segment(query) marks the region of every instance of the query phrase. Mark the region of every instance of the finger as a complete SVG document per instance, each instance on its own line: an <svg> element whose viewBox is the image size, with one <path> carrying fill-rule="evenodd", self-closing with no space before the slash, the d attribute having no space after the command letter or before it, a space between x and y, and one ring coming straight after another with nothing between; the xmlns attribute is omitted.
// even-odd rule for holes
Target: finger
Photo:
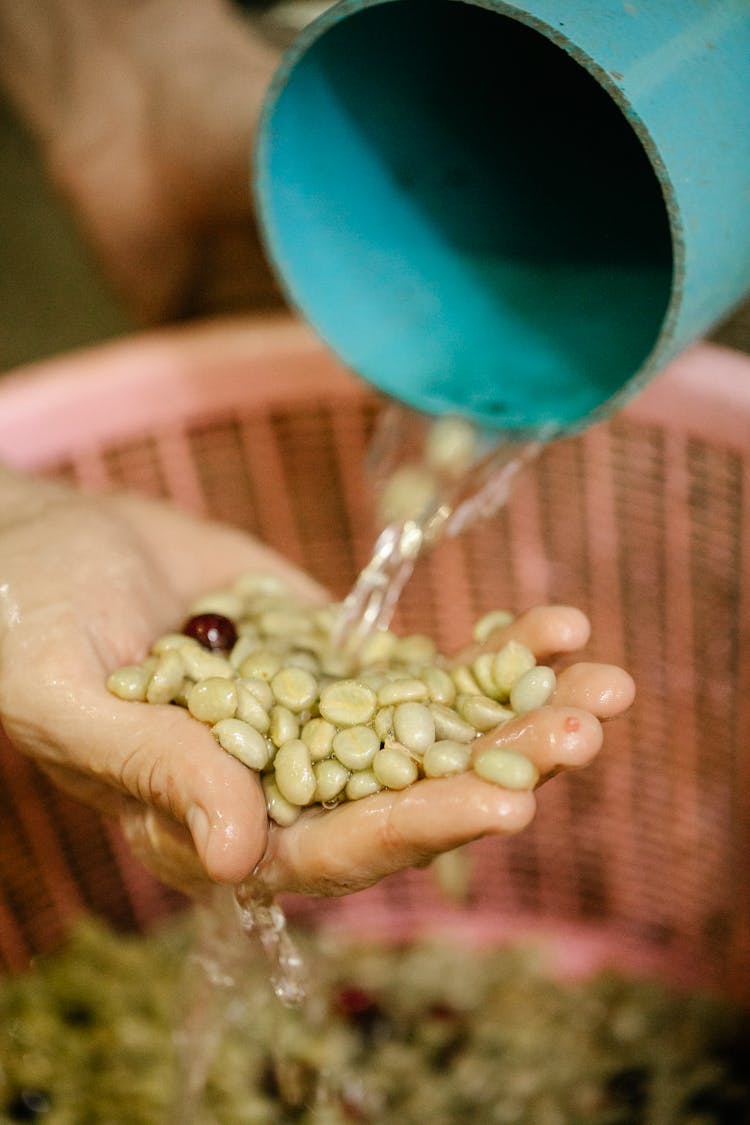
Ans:
<svg viewBox="0 0 750 1125"><path fill-rule="evenodd" d="M502 747L523 754L535 764L543 780L562 769L577 769L589 764L600 750L603 740L603 733L600 721L589 711L567 707L546 706L512 720L500 728L480 736L474 744L474 757L490 746Z"/></svg>
<svg viewBox="0 0 750 1125"><path fill-rule="evenodd" d="M602 720L610 719L626 711L631 705L635 696L635 685L633 679L625 670L613 665L579 662L559 673L555 691L550 702L557 706L578 708L588 711Z"/></svg>
<svg viewBox="0 0 750 1125"><path fill-rule="evenodd" d="M125 808L120 812L120 822L132 851L139 860L162 882L197 900L205 898L210 892L211 884L206 878L206 871L198 856L188 830L155 809L126 798Z"/></svg>
<svg viewBox="0 0 750 1125"><path fill-rule="evenodd" d="M527 645L535 654L537 661L542 662L556 654L576 651L586 644L590 635L590 624L586 615L576 608L567 606L540 606L532 608L520 615L507 626L493 631L485 642L468 646L457 655L456 662L470 663L484 652L497 651L512 639Z"/></svg>
<svg viewBox="0 0 750 1125"><path fill-rule="evenodd" d="M159 880L186 894L196 898L205 893L211 886L204 866L199 858L189 831L170 817L113 787L68 767L40 763L42 769L57 787L76 799L105 815L119 820L134 854Z"/></svg>
<svg viewBox="0 0 750 1125"><path fill-rule="evenodd" d="M327 811L309 810L292 827L270 829L268 850L255 875L271 893L291 892L319 895L341 895L360 890L401 869L423 863L437 855L485 835L508 835L526 828L533 818L536 805L532 792L513 792L488 784L472 773L452 778L423 780L401 793L383 793Z"/></svg>

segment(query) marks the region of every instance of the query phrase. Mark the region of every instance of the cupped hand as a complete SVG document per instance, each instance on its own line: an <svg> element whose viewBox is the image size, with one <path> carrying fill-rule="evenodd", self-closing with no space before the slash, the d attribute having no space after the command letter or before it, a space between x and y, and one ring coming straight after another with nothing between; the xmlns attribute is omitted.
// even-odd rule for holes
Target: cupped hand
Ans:
<svg viewBox="0 0 750 1125"><path fill-rule="evenodd" d="M271 894L287 891L316 895L341 895L360 890L403 868L427 864L437 856L486 835L508 835L527 828L537 811L533 792L512 791L487 782L471 771L450 778L422 779L406 790L380 793L357 802L343 804L332 810L307 809L290 828L271 825L265 854L255 873L255 883ZM474 756L492 744L520 751L536 764L541 784L562 770L572 770L588 764L600 750L603 740L602 722L620 715L632 704L635 687L629 674L615 665L578 662L561 673L550 703L476 739ZM529 646L540 663L555 655L575 652L589 640L589 622L583 613L570 607L553 606L533 608L493 635L483 649L497 649L513 638ZM478 655L482 648L474 645L458 654L458 660Z"/></svg>
<svg viewBox="0 0 750 1125"><path fill-rule="evenodd" d="M312 600L325 597L316 585L268 549L242 533L189 516L161 502L125 496L90 497L62 486L0 471L0 720L11 743L38 762L63 789L106 812L129 816L145 806L155 811L157 824L173 824L187 830L202 869L214 880L234 882L246 876L262 856L266 845L266 810L256 776L219 749L210 731L179 707L156 707L123 702L107 692L106 677L117 667L143 660L155 638L179 625L190 600L207 589L229 583L238 573L256 570L281 575L291 590Z"/></svg>
<svg viewBox="0 0 750 1125"><path fill-rule="evenodd" d="M7 474L0 479L5 501L0 538L0 715L8 737L73 795L125 820L136 852L162 879L196 895L213 880L235 884L250 878L270 894L287 891L335 896L361 889L402 868L419 864L480 836L510 834L527 827L536 812L533 793L501 789L471 773L447 779L423 779L404 792L386 792L330 810L308 808L290 828L269 825L258 777L220 749L209 730L180 707L136 704L115 699L105 688L107 675L117 667L142 660L156 637L179 624L192 597L250 571L278 573L296 595L322 603L326 593L295 568L243 533L189 516L159 502L125 496L87 497L65 487ZM477 739L477 750L491 742L521 750L536 763L542 782L561 770L578 768L594 758L602 743L601 721L622 713L633 701L633 680L617 666L576 663L561 673L551 703ZM527 643L541 662L555 653L573 653L587 642L590 627L583 613L565 606L531 609L487 642L497 648L512 637Z"/></svg>

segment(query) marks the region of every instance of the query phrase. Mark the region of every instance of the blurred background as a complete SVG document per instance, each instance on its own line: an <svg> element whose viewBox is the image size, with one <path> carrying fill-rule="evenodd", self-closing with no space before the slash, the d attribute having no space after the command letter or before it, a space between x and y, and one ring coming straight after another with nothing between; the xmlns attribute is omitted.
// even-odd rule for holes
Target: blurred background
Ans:
<svg viewBox="0 0 750 1125"><path fill-rule="evenodd" d="M227 171L216 166L216 188L226 199L183 214L181 227L168 233L183 244L159 244L158 208L145 198L131 207L135 216L130 249L136 261L124 286L113 269L108 238L121 212L127 216L128 200L142 190L123 140L118 169L98 189L108 195L109 210L87 213L84 178L59 160L65 132L77 124L41 111L25 89L29 83L48 84L52 99L76 109L75 94L116 104L117 78L105 61L97 63L90 45L87 57L65 59L66 41L80 35L96 45L97 19L124 28L122 40L133 34L121 3L97 10L90 0L44 0L31 20L18 0L0 0L0 308L0 370L157 323L169 323L203 316L280 308L284 304L263 258L251 210L249 164L253 132L243 117L243 81L247 82L247 103L255 96L252 86L255 56L242 54L246 44L258 43L265 52L257 65L258 81L265 81L283 48L315 17L331 4L312 1L239 0L204 4L190 0L177 16L177 24L196 25L195 43L187 38L182 57L174 44L169 22L177 11L171 0L154 0L138 8L164 14L149 34L152 53L163 53L162 69L174 65L174 83L185 82L190 93L223 71L224 104L213 110L210 95L205 100L206 113L238 114L238 129L244 129L248 138L236 157L246 165ZM714 340L750 352L750 305L749 301L715 330ZM154 276L151 261L168 262L175 257L168 282ZM158 133L159 103L150 106L153 148L163 144ZM134 213L137 206L151 210L155 232L141 231L144 220ZM211 44L211 27L201 33L200 18L215 21L217 48ZM191 67L203 53L191 86L184 55ZM188 127L181 142L187 147L197 142ZM211 58L213 49L226 51L228 62ZM159 75L158 66L152 70L164 87L173 79ZM181 178L190 185L190 167L186 164ZM173 190L165 175L163 197ZM132 283L141 268L141 285ZM79 13L95 13L87 22ZM171 129L177 145L179 129ZM91 72L86 96L87 66Z"/></svg>
<svg viewBox="0 0 750 1125"><path fill-rule="evenodd" d="M582 607L595 625L589 657L627 665L639 685L638 706L608 733L607 752L593 768L544 789L538 823L513 841L483 841L474 848L465 901L450 906L457 921L530 917L613 931L616 949L654 950L660 966L686 966L721 989L747 991L747 858L750 835L746 634L750 560L745 372L747 361L715 352L687 358L686 379L650 389L611 423L547 448L496 520L442 545L425 560L399 607L399 629L429 632L446 651L476 617L496 605L524 606L553 599ZM210 316L284 309L254 229L249 182L253 130L263 89L284 47L325 4L171 0L0 0L0 371L144 328ZM374 532L363 465L377 410L372 395L342 376L323 349L293 333L241 371L187 370L186 376L225 394L205 417L167 386L170 417L122 434L119 408L101 411L103 430L35 469L92 488L134 488L212 515L258 536L342 597L370 555ZM85 910L136 930L182 902L135 865L117 829L56 791L27 761L0 744L0 964L21 969L35 952L55 947L70 916ZM447 905L430 872L411 871L370 892L338 900L296 903L296 916L353 926L398 916L405 925L442 920ZM715 329L714 340L750 353L750 301ZM38 445L38 413L29 418L26 452ZM280 401L278 372L299 389ZM307 387L311 365L321 377L314 396ZM74 414L87 419L88 402L74 403Z"/></svg>

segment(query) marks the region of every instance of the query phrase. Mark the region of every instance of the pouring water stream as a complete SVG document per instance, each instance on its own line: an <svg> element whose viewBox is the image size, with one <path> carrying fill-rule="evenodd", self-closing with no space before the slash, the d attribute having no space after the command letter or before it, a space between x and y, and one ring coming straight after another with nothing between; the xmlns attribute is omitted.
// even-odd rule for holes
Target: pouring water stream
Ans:
<svg viewBox="0 0 750 1125"><path fill-rule="evenodd" d="M279 1003L296 1009L306 1018L307 983L306 966L288 931L282 908L248 882L232 891L218 887L212 907L200 909L198 939L187 971L185 1005L176 1037L182 1074L173 1120L178 1125L203 1125L211 1120L205 1102L206 1085L218 1047L231 1022L231 1003L241 995L243 957L248 957L249 937L258 943L268 960L270 984ZM365 644L376 631L388 627L405 586L421 556L444 537L454 537L476 521L491 516L506 503L520 470L542 450L544 441L518 442L473 430L471 459L458 470L432 473L432 487L423 503L395 519L383 520L370 557L341 606L340 615L333 632L333 649L343 669L356 669ZM405 464L423 470L432 422L405 407L390 403L381 413L369 453L369 473L381 495ZM316 1103L325 1104L332 1095L322 1078L316 1092Z"/></svg>

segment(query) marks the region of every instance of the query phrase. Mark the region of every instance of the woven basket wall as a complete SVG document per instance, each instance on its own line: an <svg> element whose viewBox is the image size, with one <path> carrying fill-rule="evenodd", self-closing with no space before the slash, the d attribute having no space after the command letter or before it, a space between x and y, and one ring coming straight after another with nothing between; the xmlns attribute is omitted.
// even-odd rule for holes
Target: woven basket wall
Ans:
<svg viewBox="0 0 750 1125"><path fill-rule="evenodd" d="M468 902L448 902L430 871L409 871L361 894L329 902L289 901L289 912L300 921L403 934L443 928L481 938L536 929L553 935L571 960L612 956L746 996L750 942L750 726L748 629L750 625L750 382L747 358L707 345L688 354L615 421L553 446L524 474L506 510L422 560L399 609L399 628L429 632L447 650L465 641L472 619L490 608L553 601L577 605L592 617L593 638L585 657L621 663L636 677L639 698L628 716L609 727L604 751L594 766L543 787L535 825L518 837L472 845ZM303 566L340 597L368 556L374 531L363 461L377 405L298 325L282 321L224 326L235 335L234 351L217 365L209 340L194 349L179 336L146 338L12 376L0 386L0 458L95 490L125 486L241 526ZM151 879L130 856L117 828L60 794L6 743L0 747L0 962L14 970L58 943L75 914L91 910L123 928L140 928L183 903Z"/></svg>

